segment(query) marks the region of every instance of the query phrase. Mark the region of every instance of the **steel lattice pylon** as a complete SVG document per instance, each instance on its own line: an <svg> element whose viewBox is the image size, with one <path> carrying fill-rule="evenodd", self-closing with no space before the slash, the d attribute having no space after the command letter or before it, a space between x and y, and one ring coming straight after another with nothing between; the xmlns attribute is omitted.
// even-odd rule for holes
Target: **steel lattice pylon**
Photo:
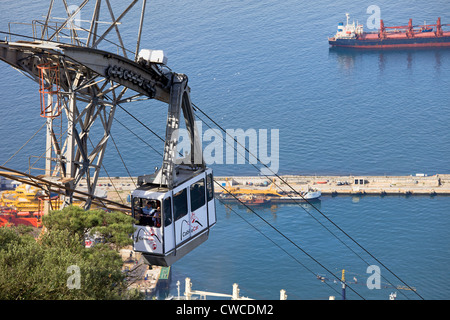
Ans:
<svg viewBox="0 0 450 320"><path fill-rule="evenodd" d="M61 0L67 15L65 19L56 21L52 16L56 0L51 0L47 14L44 21L35 20L32 24L33 36L21 41L13 41L11 33L6 41L0 41L0 59L29 76L37 82L51 86L55 79L51 77L49 72L41 73L43 65L55 66L57 70L58 92L53 91L47 94L46 107L58 100L59 108L50 108L45 117L47 126L45 162L45 179L61 185L65 190L63 207L72 203L73 193L81 179L86 179L88 197L84 208L89 208L94 194L117 105L143 99L156 99L171 104L170 96L172 79L181 76L171 72L163 64L140 60L138 55L146 5L146 0L132 0L119 15L114 12L109 0L92 0L89 28L82 28L73 22L77 14L88 9L89 0L84 0L75 8L70 8L65 0ZM125 49L119 29L119 25L130 11L138 2L142 3L135 52ZM112 45L106 38L111 34L116 36L116 45L120 54L100 49L103 44ZM91 132L94 125L100 126L103 135L96 141L91 141ZM110 16L110 21L99 21L101 8ZM169 181L172 174L165 171L164 175ZM164 152L171 152L173 141L171 145ZM107 28L101 31L100 23ZM171 142L166 140L166 147ZM187 81L185 86L188 93Z"/></svg>

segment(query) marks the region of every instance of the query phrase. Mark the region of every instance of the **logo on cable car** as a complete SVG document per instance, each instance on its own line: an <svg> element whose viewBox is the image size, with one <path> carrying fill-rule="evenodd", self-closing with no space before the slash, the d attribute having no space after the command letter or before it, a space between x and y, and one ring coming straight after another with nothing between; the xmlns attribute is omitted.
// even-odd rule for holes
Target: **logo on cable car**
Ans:
<svg viewBox="0 0 450 320"><path fill-rule="evenodd" d="M157 239L160 244L161 242L161 241L158 236L154 231L153 228L150 228L150 230L146 230L145 228L140 228L137 232L136 236L135 237L135 242L143 241L150 242L153 250L156 250L157 246L157 244L155 240L155 238Z"/></svg>
<svg viewBox="0 0 450 320"><path fill-rule="evenodd" d="M191 225L187 220L183 220L181 227L181 239L185 237L191 235L189 234L193 233L199 229L199 225L200 227L204 227L203 226L199 221L196 216L194 212L191 212ZM185 223L189 230L183 231L183 226L185 225ZM189 227L189 226L191 226L190 230Z"/></svg>

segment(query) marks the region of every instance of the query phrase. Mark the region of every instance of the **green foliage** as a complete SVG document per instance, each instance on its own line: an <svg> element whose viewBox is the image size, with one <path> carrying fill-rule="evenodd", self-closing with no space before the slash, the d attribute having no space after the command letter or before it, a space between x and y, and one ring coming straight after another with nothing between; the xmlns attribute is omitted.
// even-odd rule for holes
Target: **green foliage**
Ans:
<svg viewBox="0 0 450 320"><path fill-rule="evenodd" d="M99 238L117 248L132 244L132 240L130 236L133 232L133 218L122 213L118 212L106 212L99 209L86 211L79 207L74 206L70 206L58 211L53 211L48 215L43 217L43 224L49 231L54 230L67 230L73 235L77 235L82 238L88 234L93 237Z"/></svg>
<svg viewBox="0 0 450 320"><path fill-rule="evenodd" d="M122 271L122 260L117 251L121 246L130 244L130 235L133 231L132 218L118 212L108 213L101 210L95 210L85 211L76 207L69 207L59 211L53 211L42 220L46 228L46 232L36 241L29 231L22 228L0 228L0 300L13 299L39 299L43 300L56 299L130 299L139 298L138 294L127 290L126 276ZM102 238L103 242L90 248L84 248L85 233L96 234Z"/></svg>

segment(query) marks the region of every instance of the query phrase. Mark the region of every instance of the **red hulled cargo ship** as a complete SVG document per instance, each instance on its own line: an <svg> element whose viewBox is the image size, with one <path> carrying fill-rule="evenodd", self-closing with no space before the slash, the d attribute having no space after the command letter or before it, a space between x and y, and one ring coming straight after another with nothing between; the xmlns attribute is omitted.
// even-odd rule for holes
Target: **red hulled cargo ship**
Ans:
<svg viewBox="0 0 450 320"><path fill-rule="evenodd" d="M411 18L407 26L394 26L388 27L384 26L383 20L380 20L380 27L378 31L374 32L364 32L362 24L349 23L349 14L346 14L347 18L347 22L345 26L342 22L339 23L337 32L334 37L328 39L330 45L334 47L346 47L366 49L410 48L450 47L450 31L445 31L441 28L450 24L441 24L441 20L439 17L436 24L426 24L413 26Z"/></svg>

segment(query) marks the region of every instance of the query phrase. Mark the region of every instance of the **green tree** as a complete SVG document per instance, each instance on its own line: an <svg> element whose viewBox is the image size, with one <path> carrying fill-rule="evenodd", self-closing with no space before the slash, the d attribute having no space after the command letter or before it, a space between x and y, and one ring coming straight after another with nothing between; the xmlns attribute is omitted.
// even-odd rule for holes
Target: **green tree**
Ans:
<svg viewBox="0 0 450 320"><path fill-rule="evenodd" d="M108 213L101 210L95 210L85 211L77 207L69 207L59 211L53 211L42 220L47 231L37 240L22 228L0 228L0 299L40 299L44 300L69 299L129 299L140 298L139 294L127 290L126 274L122 273L122 260L117 250L122 246L130 244L130 235L133 231L132 218L121 213ZM85 233L94 233L104 241L90 248L84 248Z"/></svg>
<svg viewBox="0 0 450 320"><path fill-rule="evenodd" d="M128 245L132 244L132 240L130 236L134 231L133 226L133 218L120 212L107 212L99 209L86 211L79 207L74 206L70 206L61 210L49 212L51 213L43 217L43 224L49 231L58 230L67 230L73 235L77 235L82 238L88 235L101 239L113 246L117 249Z"/></svg>

